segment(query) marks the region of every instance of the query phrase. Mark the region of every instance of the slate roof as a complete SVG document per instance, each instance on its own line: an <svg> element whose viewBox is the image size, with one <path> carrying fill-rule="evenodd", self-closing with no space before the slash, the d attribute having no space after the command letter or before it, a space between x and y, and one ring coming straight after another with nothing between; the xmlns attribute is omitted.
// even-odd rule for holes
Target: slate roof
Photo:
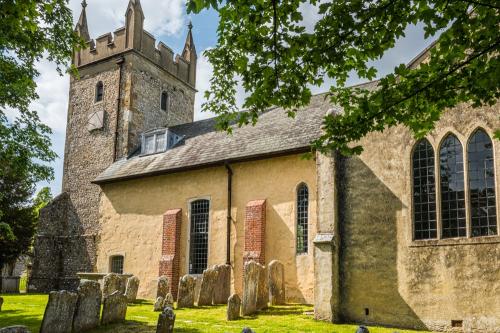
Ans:
<svg viewBox="0 0 500 333"><path fill-rule="evenodd" d="M282 108L273 108L261 115L255 126L249 125L240 128L234 126L232 135L215 130L215 119L208 119L175 126L170 128L174 133L186 137L181 143L165 152L146 156L135 156L117 161L110 166L93 181L97 184L147 176L180 171L242 161L303 152L309 151L311 142L320 136L322 120L326 112L332 108L325 93L311 97L310 105L297 111L295 118L290 118ZM340 108L333 108L336 112L340 112Z"/></svg>

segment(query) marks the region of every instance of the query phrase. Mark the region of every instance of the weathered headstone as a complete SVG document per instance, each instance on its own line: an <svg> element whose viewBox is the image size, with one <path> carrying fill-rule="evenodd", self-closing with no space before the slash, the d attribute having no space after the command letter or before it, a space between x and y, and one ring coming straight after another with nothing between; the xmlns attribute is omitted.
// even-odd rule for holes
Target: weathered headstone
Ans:
<svg viewBox="0 0 500 333"><path fill-rule="evenodd" d="M226 264L222 265L216 265L215 268L218 273L217 278L214 290L214 304L226 304L227 301L230 295L231 285L231 266Z"/></svg>
<svg viewBox="0 0 500 333"><path fill-rule="evenodd" d="M236 294L232 294L228 299L227 304L227 319L228 321L237 319L240 317L241 301L240 297Z"/></svg>
<svg viewBox="0 0 500 333"><path fill-rule="evenodd" d="M179 281L178 293L177 304L177 308L193 307L194 303L194 293L195 281L194 277L188 275L184 275Z"/></svg>
<svg viewBox="0 0 500 333"><path fill-rule="evenodd" d="M268 307L269 297L269 291L268 282L267 271L265 266L259 264L259 270L260 268L258 284L257 297L257 310L259 310L264 309Z"/></svg>
<svg viewBox="0 0 500 333"><path fill-rule="evenodd" d="M105 325L111 323L124 321L125 319L127 308L127 300L126 295L122 294L120 290L116 290L115 292L108 296L104 298L103 305L102 313L101 324Z"/></svg>
<svg viewBox="0 0 500 333"><path fill-rule="evenodd" d="M1 311L4 300L1 296L0 299L0 311Z"/></svg>
<svg viewBox="0 0 500 333"><path fill-rule="evenodd" d="M158 311L162 311L164 302L164 298L162 296L158 296L155 301L153 311L158 312Z"/></svg>
<svg viewBox="0 0 500 333"><path fill-rule="evenodd" d="M160 297L165 298L168 292L169 293L170 292L169 287L169 281L167 276L163 275L158 278L157 295L157 297Z"/></svg>
<svg viewBox="0 0 500 333"><path fill-rule="evenodd" d="M163 303L163 307L169 306L173 308L174 300L174 299L171 293L167 293L166 297L165 298Z"/></svg>
<svg viewBox="0 0 500 333"><path fill-rule="evenodd" d="M140 281L139 281L138 277L134 276L133 276L129 278L128 277L127 281L125 293L128 302L131 303L135 301L137 297L138 290Z"/></svg>
<svg viewBox="0 0 500 333"><path fill-rule="evenodd" d="M369 333L369 331L367 327L363 325L362 325L358 327L356 331L356 333Z"/></svg>
<svg viewBox="0 0 500 333"><path fill-rule="evenodd" d="M167 306L163 309L162 313L159 314L157 325L156 333L173 333L174 331L174 325L176 316L172 308Z"/></svg>
<svg viewBox="0 0 500 333"><path fill-rule="evenodd" d="M71 333L72 329L72 325L76 307L78 297L76 293L63 290L61 291L53 291L49 293L49 298L45 310L40 330L40 333Z"/></svg>
<svg viewBox="0 0 500 333"><path fill-rule="evenodd" d="M204 270L202 278L200 290L197 303L198 306L212 305L214 296L215 286L217 279L218 271L214 268L209 268Z"/></svg>
<svg viewBox="0 0 500 333"><path fill-rule="evenodd" d="M242 315L248 315L252 314L256 312L258 308L257 307L258 291L262 274L264 270L263 266L252 260L245 263L244 269L243 284Z"/></svg>
<svg viewBox="0 0 500 333"><path fill-rule="evenodd" d="M280 305L285 304L285 287L284 266L281 262L277 260L272 260L268 265L268 279L270 295L270 303L273 305Z"/></svg>
<svg viewBox="0 0 500 333"><path fill-rule="evenodd" d="M0 333L31 333L26 326L18 325L14 325L16 326L12 326L1 328L0 329Z"/></svg>
<svg viewBox="0 0 500 333"><path fill-rule="evenodd" d="M250 328L247 327L243 328L242 332L240 333L256 333Z"/></svg>
<svg viewBox="0 0 500 333"><path fill-rule="evenodd" d="M83 332L97 327L99 324L101 305L101 300L102 296L100 286L97 281L85 280L81 280L77 293L78 295L78 299L73 324L73 332Z"/></svg>
<svg viewBox="0 0 500 333"><path fill-rule="evenodd" d="M122 279L118 274L114 273L110 273L103 277L103 282L102 297L105 298L112 294L116 291L121 291L119 292L123 294L122 289Z"/></svg>

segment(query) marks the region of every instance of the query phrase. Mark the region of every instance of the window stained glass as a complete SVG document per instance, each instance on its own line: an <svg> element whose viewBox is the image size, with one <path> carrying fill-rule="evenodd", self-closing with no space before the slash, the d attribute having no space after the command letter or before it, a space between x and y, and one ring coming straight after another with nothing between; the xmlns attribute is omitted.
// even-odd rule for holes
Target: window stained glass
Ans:
<svg viewBox="0 0 500 333"><path fill-rule="evenodd" d="M495 184L495 182L492 141L486 133L482 130L477 130L470 139L467 149L468 159L468 173L470 194L471 222L471 233L472 237L479 236L497 235Z"/></svg>
<svg viewBox="0 0 500 333"><path fill-rule="evenodd" d="M306 253L308 252L308 192L308 188L305 184L301 184L298 188L297 193L297 231L296 248L297 254Z"/></svg>
<svg viewBox="0 0 500 333"><path fill-rule="evenodd" d="M202 274L207 267L208 255L208 233L209 211L209 200L196 200L191 203L190 220L190 251L189 274Z"/></svg>
<svg viewBox="0 0 500 333"><path fill-rule="evenodd" d="M442 238L461 237L466 237L466 231L465 195L464 184L464 170L462 145L456 136L450 134L444 140L440 150L440 178L441 200L442 234Z"/></svg>
<svg viewBox="0 0 500 333"><path fill-rule="evenodd" d="M430 143L425 139L418 142L414 150L412 163L413 171L413 198L414 220L414 239L419 240L437 238L436 198L434 155L434 151Z"/></svg>

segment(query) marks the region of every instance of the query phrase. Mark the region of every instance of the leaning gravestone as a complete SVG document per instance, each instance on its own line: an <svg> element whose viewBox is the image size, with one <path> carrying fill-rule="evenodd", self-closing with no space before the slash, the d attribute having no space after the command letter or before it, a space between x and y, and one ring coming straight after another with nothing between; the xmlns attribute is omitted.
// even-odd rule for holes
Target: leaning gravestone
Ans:
<svg viewBox="0 0 500 333"><path fill-rule="evenodd" d="M268 268L268 279L270 295L270 301L272 305L280 305L285 304L285 285L284 270L284 266L279 260L274 260L269 263Z"/></svg>
<svg viewBox="0 0 500 333"><path fill-rule="evenodd" d="M198 306L212 305L214 294L215 285L217 281L217 277L218 273L215 268L209 268L204 270L202 278L200 290L197 303Z"/></svg>
<svg viewBox="0 0 500 333"><path fill-rule="evenodd" d="M157 325L156 333L173 333L174 331L174 325L176 316L172 308L167 306L163 310L161 314L159 314Z"/></svg>
<svg viewBox="0 0 500 333"><path fill-rule="evenodd" d="M230 295L231 283L231 266L226 264L222 265L216 265L215 268L218 273L217 275L217 279L214 290L214 304L226 304L227 301Z"/></svg>
<svg viewBox="0 0 500 333"><path fill-rule="evenodd" d="M44 314L40 330L40 333L71 333L72 329L72 325L76 307L78 296L76 293L63 290L61 291L54 291L50 292L48 302Z"/></svg>
<svg viewBox="0 0 500 333"><path fill-rule="evenodd" d="M105 298L109 296L115 292L116 291L121 291L119 292L123 294L122 287L123 282L121 277L118 274L114 273L110 273L105 276L104 275L103 283L103 287L102 294L103 298Z"/></svg>
<svg viewBox="0 0 500 333"><path fill-rule="evenodd" d="M1 311L4 300L1 296L0 299L0 311Z"/></svg>
<svg viewBox="0 0 500 333"><path fill-rule="evenodd" d="M101 324L105 325L111 323L124 321L125 319L127 308L127 299L125 295L120 292L120 290L116 290L115 292L108 296L104 298L103 305L102 313Z"/></svg>
<svg viewBox="0 0 500 333"><path fill-rule="evenodd" d="M136 276L133 276L129 278L128 277L126 286L125 295L127 298L128 303L132 303L136 300L140 281L139 280Z"/></svg>
<svg viewBox="0 0 500 333"><path fill-rule="evenodd" d="M167 293L167 294L163 302L163 307L169 306L173 308L174 300L174 299L171 293Z"/></svg>
<svg viewBox="0 0 500 333"><path fill-rule="evenodd" d="M240 297L236 294L232 294L228 299L227 306L227 320L229 321L238 319L240 316L241 301Z"/></svg>
<svg viewBox="0 0 500 333"><path fill-rule="evenodd" d="M100 286L97 281L86 280L82 280L77 290L78 298L76 309L76 311L73 322L73 332L83 332L98 327L99 323L101 306L101 300L102 296Z"/></svg>
<svg viewBox="0 0 500 333"><path fill-rule="evenodd" d="M170 292L169 287L169 281L167 276L163 275L158 278L157 295L157 297L160 297L165 298L168 292L169 293Z"/></svg>
<svg viewBox="0 0 500 333"><path fill-rule="evenodd" d="M0 333L31 333L26 326L16 325L17 326L12 326L1 328L0 329Z"/></svg>
<svg viewBox="0 0 500 333"><path fill-rule="evenodd" d="M189 275L184 275L179 281L178 293L177 302L177 308L193 307L194 303L194 296L195 278Z"/></svg>
<svg viewBox="0 0 500 333"><path fill-rule="evenodd" d="M257 310L257 303L259 283L261 274L263 270L263 266L252 260L245 263L244 269L243 286L242 315L249 315L255 313Z"/></svg>
<svg viewBox="0 0 500 333"><path fill-rule="evenodd" d="M153 311L156 312L162 311L164 303L164 298L162 296L158 296L154 304Z"/></svg>

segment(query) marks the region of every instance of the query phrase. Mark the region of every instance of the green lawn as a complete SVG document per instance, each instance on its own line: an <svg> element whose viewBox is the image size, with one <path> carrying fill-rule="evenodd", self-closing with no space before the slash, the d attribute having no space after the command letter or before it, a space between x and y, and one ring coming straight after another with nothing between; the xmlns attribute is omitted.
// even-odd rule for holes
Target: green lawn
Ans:
<svg viewBox="0 0 500 333"><path fill-rule="evenodd" d="M314 321L312 316L303 313L313 311L311 306L293 304L285 306L276 306L251 317L246 317L236 321L229 322L225 320L226 306L205 307L175 310L176 315L175 332L218 332L241 332L242 328L246 326L252 328L256 333L267 332L307 332L354 333L358 325L334 325L323 322ZM24 325L29 327L33 333L38 332L47 300L47 295L3 295L4 303L0 316L0 328L12 325ZM101 327L93 332L134 333L139 332L155 332L156 323L159 312L152 312L153 304L150 300L139 300L134 304L129 304L127 311L127 321L123 323ZM396 330L377 327L369 327L371 333L392 333ZM398 333L405 333L416 331L398 330Z"/></svg>

